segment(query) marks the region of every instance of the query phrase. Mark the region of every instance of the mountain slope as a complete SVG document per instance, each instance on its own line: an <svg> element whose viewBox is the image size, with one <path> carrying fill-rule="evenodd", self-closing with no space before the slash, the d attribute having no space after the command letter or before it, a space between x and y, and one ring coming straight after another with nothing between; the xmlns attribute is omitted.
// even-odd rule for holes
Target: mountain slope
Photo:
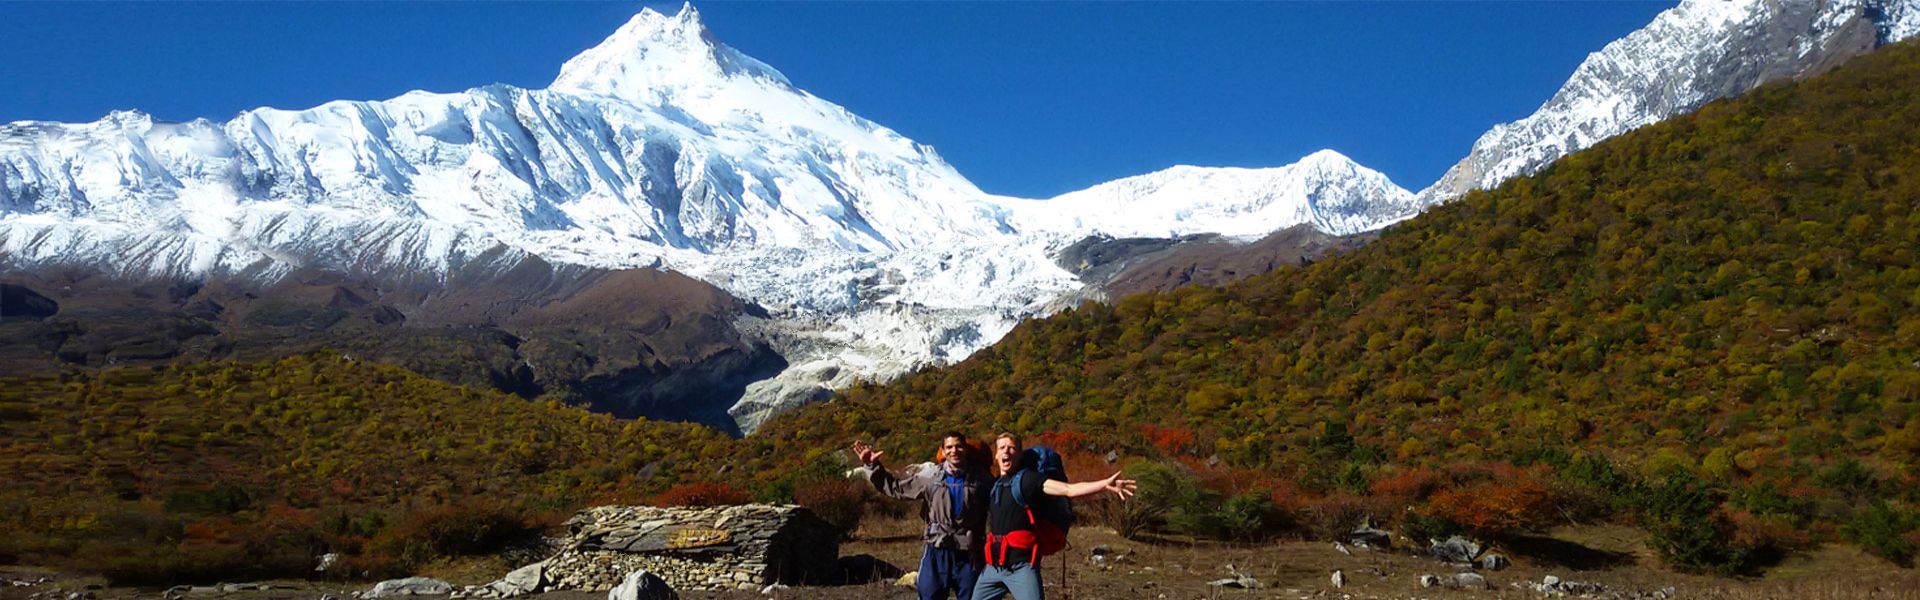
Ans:
<svg viewBox="0 0 1920 600"><path fill-rule="evenodd" d="M848 391L843 397L768 423L757 437L772 446L808 447L855 435L876 435L886 447L911 447L947 427L965 431L1068 432L1083 448L1217 458L1329 490L1364 490L1372 472L1596 451L1655 475L1678 466L1740 492L1740 509L1827 524L1874 500L1913 502L1920 451L1920 181L1920 46L1910 42L1882 50L1804 82L1763 86L1739 98L1611 139L1490 192L1475 192L1387 230L1373 243L1302 268L1281 270L1223 288L1190 288L1091 305L1023 324L1001 342L956 365ZM1783 489L1806 501L1802 509L1765 504Z"/></svg>
<svg viewBox="0 0 1920 600"><path fill-rule="evenodd" d="M1769 81L1813 76L1874 48L1920 34L1920 0L1684 0L1678 7L1659 14L1652 23L1590 55L1553 97L1527 118L1493 127L1475 142L1470 153L1420 194L1423 205L1442 202L1474 189L1489 189L1510 178L1534 172L1557 159L1608 138L1692 110L1714 99L1738 95Z"/></svg>

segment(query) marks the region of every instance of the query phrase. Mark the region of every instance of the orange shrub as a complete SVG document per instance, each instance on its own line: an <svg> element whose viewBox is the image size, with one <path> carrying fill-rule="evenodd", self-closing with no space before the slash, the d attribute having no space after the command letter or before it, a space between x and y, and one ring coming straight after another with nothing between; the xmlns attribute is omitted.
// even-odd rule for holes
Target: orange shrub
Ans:
<svg viewBox="0 0 1920 600"><path fill-rule="evenodd" d="M1407 469L1402 469L1378 478L1370 483L1369 490L1376 497L1407 502L1424 500L1447 483L1445 477L1436 470L1423 466Z"/></svg>
<svg viewBox="0 0 1920 600"><path fill-rule="evenodd" d="M411 511L375 536L369 544L369 552L401 569L412 569L431 561L447 557L494 552L510 544L524 540L553 524L491 500L479 499L448 505L431 506Z"/></svg>
<svg viewBox="0 0 1920 600"><path fill-rule="evenodd" d="M1540 479L1532 476L1506 477L1496 475L1495 479L1462 488L1452 488L1438 491L1430 498L1427 509L1430 514L1461 525L1477 536L1499 538L1524 531L1542 529L1555 519L1553 495Z"/></svg>
<svg viewBox="0 0 1920 600"><path fill-rule="evenodd" d="M665 507L676 506L701 507L742 504L749 503L749 496L743 491L729 484L723 483L702 482L676 485L657 495L648 502L652 505Z"/></svg>

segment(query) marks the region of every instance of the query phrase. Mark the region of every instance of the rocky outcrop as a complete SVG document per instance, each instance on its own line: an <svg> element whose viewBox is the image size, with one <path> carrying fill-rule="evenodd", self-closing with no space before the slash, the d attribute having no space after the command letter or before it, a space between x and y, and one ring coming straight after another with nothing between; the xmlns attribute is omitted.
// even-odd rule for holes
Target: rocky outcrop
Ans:
<svg viewBox="0 0 1920 600"><path fill-rule="evenodd" d="M518 570L501 580L470 591L475 597L504 597L559 590L608 591L639 570L651 573L676 590L760 589L770 584L823 583L835 577L838 554L838 531L810 511L800 506L743 505L707 508L666 508L635 506L603 506L583 510L567 522L570 532L558 555Z"/></svg>
<svg viewBox="0 0 1920 600"><path fill-rule="evenodd" d="M1189 286L1221 286L1286 267L1294 267L1359 247L1379 237L1377 231L1338 236L1322 232L1311 225L1300 225L1276 231L1252 242L1215 235L1191 235L1174 238L1128 238L1088 237L1057 252L1055 262L1097 290L1099 296L1112 300L1139 293L1168 291Z"/></svg>

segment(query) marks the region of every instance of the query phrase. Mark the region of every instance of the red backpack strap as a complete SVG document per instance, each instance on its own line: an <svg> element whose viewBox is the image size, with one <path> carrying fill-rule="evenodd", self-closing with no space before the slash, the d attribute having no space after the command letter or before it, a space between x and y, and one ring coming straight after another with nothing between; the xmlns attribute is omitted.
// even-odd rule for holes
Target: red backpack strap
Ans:
<svg viewBox="0 0 1920 600"><path fill-rule="evenodd" d="M1030 554L1030 561L1037 567L1039 562L1041 545L1039 536L1040 530L1030 505L1024 509L1029 519L1029 523L1034 536L1034 541L1033 546L1029 548Z"/></svg>

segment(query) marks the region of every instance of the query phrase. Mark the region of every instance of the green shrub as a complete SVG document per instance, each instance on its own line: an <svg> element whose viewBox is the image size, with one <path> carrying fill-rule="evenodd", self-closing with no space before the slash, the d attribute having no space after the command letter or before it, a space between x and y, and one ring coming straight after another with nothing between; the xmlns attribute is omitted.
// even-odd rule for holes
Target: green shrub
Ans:
<svg viewBox="0 0 1920 600"><path fill-rule="evenodd" d="M1841 533L1846 539L1873 554L1903 567L1912 566L1916 548L1907 533L1920 527L1920 519L1915 515L1895 509L1884 502L1876 502L1870 506L1857 512L1854 517L1842 526Z"/></svg>
<svg viewBox="0 0 1920 600"><path fill-rule="evenodd" d="M1718 510L1720 503L1719 491L1688 473L1675 471L1641 494L1641 525L1649 532L1648 545L1668 564L1685 571L1731 574L1746 572L1751 566L1751 552L1734 544L1734 532L1731 523Z"/></svg>
<svg viewBox="0 0 1920 600"><path fill-rule="evenodd" d="M1399 524L1399 534L1420 544L1432 540L1443 540L1451 536L1463 533L1466 529L1459 524L1440 516L1430 515L1423 511L1408 511Z"/></svg>
<svg viewBox="0 0 1920 600"><path fill-rule="evenodd" d="M1212 536L1239 541L1258 541L1270 538L1276 534L1293 527L1293 521L1287 513L1274 503L1272 495L1264 490L1256 490L1234 495L1218 506L1215 519L1220 529Z"/></svg>

